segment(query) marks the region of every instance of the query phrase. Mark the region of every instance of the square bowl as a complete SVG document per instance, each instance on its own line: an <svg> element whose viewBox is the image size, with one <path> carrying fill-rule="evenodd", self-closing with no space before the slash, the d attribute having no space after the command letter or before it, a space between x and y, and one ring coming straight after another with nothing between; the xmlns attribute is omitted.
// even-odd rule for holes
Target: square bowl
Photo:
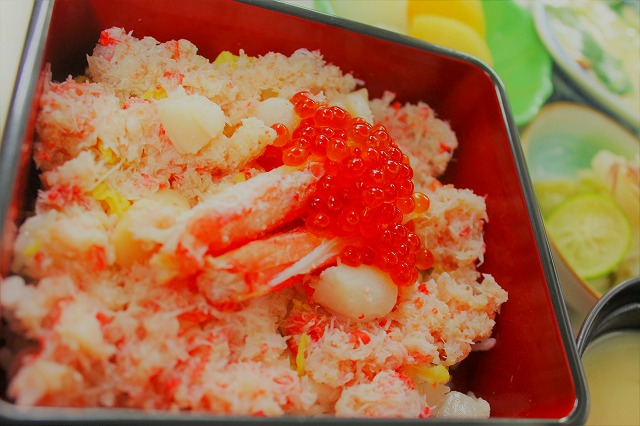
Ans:
<svg viewBox="0 0 640 426"><path fill-rule="evenodd" d="M371 97L380 97L385 90L394 91L401 102L425 101L450 124L460 143L442 181L469 189L486 198L489 219L485 231L486 255L479 272L491 273L509 294L509 301L502 306L493 334L498 343L488 352L473 352L454 373L455 389L482 397L491 404L492 418L477 423L536 424L580 424L586 418L587 402L586 385L544 231L504 87L491 69L467 55L393 33L287 4L270 1L183 0L178 8L173 0L142 2L138 0L44 0L36 3L1 148L0 218L2 225L2 278L8 276L12 244L25 211L32 207L37 191L37 175L31 159L40 73L49 63L54 81L84 72L86 58L103 29L118 25L138 36L151 36L160 41L186 39L198 46L199 54L212 60L219 52L244 50L248 55L259 55L274 51L289 55L299 48L321 51L326 61L364 81ZM227 423L230 419L200 414L150 413L134 410L111 409L23 408L3 399L0 403L0 416L6 421L127 422L161 421ZM341 419L289 417L271 420L277 423L349 423ZM457 421L432 419L432 423L450 424ZM262 423L269 419L252 418L244 420ZM396 419L391 424L405 424Z"/></svg>

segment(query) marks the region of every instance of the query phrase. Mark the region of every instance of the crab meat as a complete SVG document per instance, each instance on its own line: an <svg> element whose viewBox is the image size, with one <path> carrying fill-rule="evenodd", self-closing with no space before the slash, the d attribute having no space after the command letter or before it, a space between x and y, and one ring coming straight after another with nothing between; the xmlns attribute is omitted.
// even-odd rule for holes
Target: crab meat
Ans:
<svg viewBox="0 0 640 426"><path fill-rule="evenodd" d="M256 240L216 257L208 257L204 270L197 278L198 289L211 303L234 303L261 296L269 292L279 290L293 284L301 277L335 261L342 244L336 239L324 240L301 227L290 231L276 234L260 240Z"/></svg>
<svg viewBox="0 0 640 426"><path fill-rule="evenodd" d="M304 211L307 200L312 193L320 173L312 168L297 169L283 166L270 171L260 174L246 181L234 185L220 192L187 212L178 220L171 238L164 244L163 253L170 254L188 255L199 264L203 263L205 254L217 255L251 241L262 237L268 233L300 217Z"/></svg>

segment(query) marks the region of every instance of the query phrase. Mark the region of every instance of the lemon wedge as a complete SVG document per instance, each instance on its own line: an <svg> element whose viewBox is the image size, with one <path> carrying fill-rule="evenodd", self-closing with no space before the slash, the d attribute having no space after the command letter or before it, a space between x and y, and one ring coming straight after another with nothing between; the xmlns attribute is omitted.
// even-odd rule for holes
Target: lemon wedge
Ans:
<svg viewBox="0 0 640 426"><path fill-rule="evenodd" d="M561 204L550 214L546 224L547 231L561 254L582 279L590 280L605 276L614 270L623 259L630 245L632 230L628 219L620 207L609 197L595 193L581 193L570 198Z"/></svg>
<svg viewBox="0 0 640 426"><path fill-rule="evenodd" d="M489 65L493 65L493 62L490 51L486 42L480 34L473 28L460 21L448 17L433 15L417 15L412 18L410 22L408 35L435 44L470 54L480 59Z"/></svg>
<svg viewBox="0 0 640 426"><path fill-rule="evenodd" d="M486 35L484 12L481 0L409 0L406 7L409 23L417 16L424 15L439 16L452 19L462 23L473 29L482 39Z"/></svg>

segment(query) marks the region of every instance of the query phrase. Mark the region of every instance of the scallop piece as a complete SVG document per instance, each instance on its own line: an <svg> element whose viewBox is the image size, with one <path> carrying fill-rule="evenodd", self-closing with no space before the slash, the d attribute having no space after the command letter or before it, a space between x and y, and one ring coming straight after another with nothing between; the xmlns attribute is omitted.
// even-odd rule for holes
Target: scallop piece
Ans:
<svg viewBox="0 0 640 426"><path fill-rule="evenodd" d="M327 268L322 272L316 285L314 295L314 300L323 307L332 312L354 320L365 321L385 316L392 310L395 305L398 293L397 287L386 273L375 267L363 265L354 267L342 264Z"/></svg>
<svg viewBox="0 0 640 426"><path fill-rule="evenodd" d="M219 105L205 97L197 94L188 95L182 87L171 93L167 97L156 102L157 107L161 122L166 134L178 152L182 154L194 154L223 132L226 122L226 117Z"/></svg>

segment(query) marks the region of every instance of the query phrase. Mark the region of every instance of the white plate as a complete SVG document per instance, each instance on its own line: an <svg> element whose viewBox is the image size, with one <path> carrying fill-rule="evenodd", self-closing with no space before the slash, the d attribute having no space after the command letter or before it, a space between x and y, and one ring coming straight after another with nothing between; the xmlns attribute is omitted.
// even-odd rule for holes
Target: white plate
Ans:
<svg viewBox="0 0 640 426"><path fill-rule="evenodd" d="M546 1L537 1L532 4L534 21L538 35L549 52L557 65L568 77L590 100L610 113L630 127L636 132L640 132L640 104L632 106L631 102L622 99L610 91L604 84L587 72L574 60L569 56L558 40L548 16L547 5L550 2ZM640 55L640 51L633 46L629 46L629 55ZM631 77L638 79L637 75Z"/></svg>

